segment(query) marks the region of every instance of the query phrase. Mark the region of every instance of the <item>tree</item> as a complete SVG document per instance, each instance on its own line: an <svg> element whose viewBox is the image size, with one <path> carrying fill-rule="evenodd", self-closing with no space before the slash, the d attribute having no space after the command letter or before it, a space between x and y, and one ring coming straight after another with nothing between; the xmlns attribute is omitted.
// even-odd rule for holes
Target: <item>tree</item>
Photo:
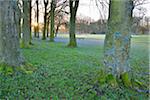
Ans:
<svg viewBox="0 0 150 100"><path fill-rule="evenodd" d="M56 3L58 4L55 11L55 28L56 26L55 34L55 38L57 36L59 28L60 28L60 26L64 24L65 26L66 22L66 21L64 17L68 15L69 13L70 12L66 11L66 7L68 7L69 6L67 2L67 0L66 0L62 2L62 0L60 0L60 1Z"/></svg>
<svg viewBox="0 0 150 100"><path fill-rule="evenodd" d="M146 27L146 28L149 33L149 28L150 18L149 17L145 17Z"/></svg>
<svg viewBox="0 0 150 100"><path fill-rule="evenodd" d="M27 0L23 0L23 23L22 28L23 34L22 47L24 48L28 48L30 44L30 2Z"/></svg>
<svg viewBox="0 0 150 100"><path fill-rule="evenodd" d="M47 18L47 35L45 36L49 37L49 36L50 24L49 26L50 22L50 19Z"/></svg>
<svg viewBox="0 0 150 100"><path fill-rule="evenodd" d="M45 8L44 15L44 26L43 35L42 39L45 40L46 38L46 34L47 22L47 15L48 13L47 12L48 0L44 0L43 3L44 1L44 10Z"/></svg>
<svg viewBox="0 0 150 100"><path fill-rule="evenodd" d="M31 39L32 41L32 0L29 0L29 4L30 12L30 40L29 44L32 44Z"/></svg>
<svg viewBox="0 0 150 100"><path fill-rule="evenodd" d="M23 60L20 54L19 45L19 36L17 32L17 26L15 20L19 20L15 18L17 18L16 10L15 12L15 10L17 6L16 0L1 0L0 3L0 63L3 64L3 63L11 66L18 66L22 65L24 61Z"/></svg>
<svg viewBox="0 0 150 100"><path fill-rule="evenodd" d="M65 14L63 13L68 13L65 8L68 6L67 1L68 0L52 0L51 3L50 9L48 10L47 17L47 38L49 34L49 28L50 30L50 40L54 41L54 37L56 37L53 35L57 35L55 33L57 32L55 31L58 30L60 25L62 21L61 20L59 24L58 17L60 17L60 15L63 16L62 13ZM50 28L49 26L50 23ZM56 26L56 30L55 29Z"/></svg>
<svg viewBox="0 0 150 100"><path fill-rule="evenodd" d="M35 31L34 36L39 38L39 2L40 1L36 0L36 19L37 23L36 21L37 25L33 28L36 28L34 29Z"/></svg>
<svg viewBox="0 0 150 100"><path fill-rule="evenodd" d="M17 33L19 34L19 38L21 38L22 27L21 24L22 15L21 8L21 4L19 0L17 0L17 6L16 11L17 15L18 19L17 17L18 20L16 20L17 26L17 31L18 29Z"/></svg>
<svg viewBox="0 0 150 100"><path fill-rule="evenodd" d="M51 2L51 11L50 12L51 16L50 17L51 21L50 26L51 26L50 31L50 41L53 42L54 41L55 27L54 18L55 14L56 2L57 1L53 0Z"/></svg>
<svg viewBox="0 0 150 100"><path fill-rule="evenodd" d="M68 46L71 47L76 47L77 46L75 32L75 27L76 27L75 23L76 19L76 15L79 4L79 0L69 0L70 14L70 23L69 32L70 40Z"/></svg>
<svg viewBox="0 0 150 100"><path fill-rule="evenodd" d="M108 29L106 35L104 47L104 65L106 66L106 70L111 73L111 74L117 78L119 78L123 75L128 72L129 68L129 60L130 54L129 56L130 50L131 35L130 32L132 11L133 7L132 2L131 0L110 0L109 16L108 21Z"/></svg>
<svg viewBox="0 0 150 100"><path fill-rule="evenodd" d="M65 24L60 22L63 20L63 15L61 14L56 17L57 19L57 20L56 24L57 22L56 27L55 36L56 38L58 33L59 27L63 24Z"/></svg>

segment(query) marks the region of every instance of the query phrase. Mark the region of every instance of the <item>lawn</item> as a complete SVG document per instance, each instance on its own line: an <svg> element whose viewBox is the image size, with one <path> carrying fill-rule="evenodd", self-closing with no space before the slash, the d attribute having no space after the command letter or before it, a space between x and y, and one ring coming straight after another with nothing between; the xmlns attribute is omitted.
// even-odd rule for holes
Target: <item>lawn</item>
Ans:
<svg viewBox="0 0 150 100"><path fill-rule="evenodd" d="M97 39L95 40L99 39L103 40L105 37L105 35L95 34L76 34L77 39L78 38L91 39ZM62 34L58 34L57 36L63 38L69 38L69 34L60 33Z"/></svg>
<svg viewBox="0 0 150 100"><path fill-rule="evenodd" d="M18 71L10 75L5 75L2 73L0 73L0 99L20 100L25 99L32 99L39 100L43 99L50 100L48 99L55 100L98 100L100 99L105 100L109 99L114 100L122 99L120 100L128 99L139 99L144 100L148 99L148 94L143 92L137 92L131 89L128 89L124 87L112 88L108 86L99 86L97 83L97 78L99 70L104 67L102 63L103 57L103 46L94 46L96 45L91 46L85 45L87 46L80 46L76 48L70 48L66 47L66 44L60 43L51 43L47 41L35 40L32 42L35 44L28 49L21 49L23 55L24 55L27 62L32 64L36 69L33 73L28 73L28 74ZM148 43L149 45L148 37L139 37L133 36L132 40L131 59L131 69L132 77L142 82L148 86L149 82L149 56Z"/></svg>

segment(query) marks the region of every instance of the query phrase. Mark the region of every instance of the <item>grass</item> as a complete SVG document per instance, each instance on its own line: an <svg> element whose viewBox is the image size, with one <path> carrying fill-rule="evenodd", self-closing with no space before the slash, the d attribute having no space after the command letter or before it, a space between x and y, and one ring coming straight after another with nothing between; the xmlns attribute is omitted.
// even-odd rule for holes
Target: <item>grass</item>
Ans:
<svg viewBox="0 0 150 100"><path fill-rule="evenodd" d="M105 35L95 34L76 34L76 38L90 39L102 39L102 41L105 37ZM69 38L69 34L65 34L61 33L63 34L58 34L58 37L65 38Z"/></svg>
<svg viewBox="0 0 150 100"><path fill-rule="evenodd" d="M103 67L102 63L103 57L103 46L81 46L77 48L68 48L65 44L61 43L51 43L47 41L36 41L33 41L34 45L29 49L22 49L22 52L25 57L26 61L31 63L37 70L31 74L27 74L19 72L16 72L11 75L4 75L0 72L0 99L8 99L12 100L17 99L21 100L24 99L33 99L38 100L45 99L60 100L58 99L65 100L98 100L100 99L105 100L109 99L113 100L120 99L122 100L127 99L138 99L144 100L148 99L148 94L135 92L134 90L128 89L123 87L117 88L112 88L108 86L98 86L95 83L98 71ZM131 51L131 66L133 77L139 80L148 85L149 83L149 52L146 44L147 42L146 38L141 37L133 37L132 44L136 44L136 42L140 41L138 45L133 45Z"/></svg>
<svg viewBox="0 0 150 100"><path fill-rule="evenodd" d="M100 34L76 34L76 37L79 38L92 39L93 39L100 40L98 39L104 40L105 36L106 35ZM136 41L136 40L140 42L139 40L146 42L148 42L148 41L150 37L150 35L132 35L132 40L135 41ZM62 33L57 35L59 36L57 37L65 38L69 38L69 34Z"/></svg>

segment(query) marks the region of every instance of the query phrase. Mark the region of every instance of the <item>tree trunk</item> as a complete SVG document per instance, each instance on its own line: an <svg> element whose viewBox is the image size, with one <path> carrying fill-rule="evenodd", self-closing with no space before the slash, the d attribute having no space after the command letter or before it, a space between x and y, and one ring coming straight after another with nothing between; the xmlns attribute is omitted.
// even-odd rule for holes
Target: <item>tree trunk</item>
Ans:
<svg viewBox="0 0 150 100"><path fill-rule="evenodd" d="M47 22L46 19L48 19L46 18L48 16L46 15L46 11L45 11L45 15L44 15L44 29L43 29L43 37L42 38L44 40L46 39L46 27L47 26L46 23ZM46 9L45 9L46 10Z"/></svg>
<svg viewBox="0 0 150 100"><path fill-rule="evenodd" d="M79 0L73 1L74 0L69 0L70 14L70 23L69 32L70 40L68 46L71 47L76 47L77 46L75 34L75 30L76 24L75 23L76 19L76 15L79 4Z"/></svg>
<svg viewBox="0 0 150 100"><path fill-rule="evenodd" d="M32 44L32 0L29 0L29 4L30 8L29 6L30 10L30 40L29 44Z"/></svg>
<svg viewBox="0 0 150 100"><path fill-rule="evenodd" d="M131 17L131 11L132 7L131 4L131 0L110 0L109 18L108 21L108 30L106 34L105 42L104 47L104 63L106 67L107 72L109 72L115 76L115 77L119 77L126 72L128 72L129 68L129 59L130 43L131 33L130 35Z"/></svg>
<svg viewBox="0 0 150 100"><path fill-rule="evenodd" d="M47 19L47 37L49 37L49 28L50 30L49 26L50 28L49 23L49 19Z"/></svg>
<svg viewBox="0 0 150 100"><path fill-rule="evenodd" d="M68 46L72 47L76 47L77 46L75 32L75 26L76 28L75 23L75 16L72 14L71 13L70 21L69 34L70 38L69 45Z"/></svg>
<svg viewBox="0 0 150 100"><path fill-rule="evenodd" d="M16 13L14 8L16 8L17 4L16 5L16 1L8 0L1 0L0 3L0 61L1 65L2 63L12 66L19 66L23 64L23 60L20 54L19 45L19 37L17 31L17 26L15 22L15 19L18 20L16 16Z"/></svg>
<svg viewBox="0 0 150 100"><path fill-rule="evenodd" d="M55 29L54 18L56 3L55 0L52 0L51 5L51 21L50 25L51 23L50 34L50 41L53 42L54 42L54 37L55 31L54 33Z"/></svg>
<svg viewBox="0 0 150 100"><path fill-rule="evenodd" d="M36 4L37 10L36 16L37 20L36 19L37 23L37 26L35 28L35 36L39 38L39 2L40 1L36 0Z"/></svg>
<svg viewBox="0 0 150 100"><path fill-rule="evenodd" d="M17 27L17 33L19 34L19 38L21 38L21 34L22 30L20 29L22 29L21 22L21 17L22 19L21 13L21 9L19 7L19 1L17 1L17 5L16 10L17 16L15 17L17 17L15 21L16 21Z"/></svg>
<svg viewBox="0 0 150 100"><path fill-rule="evenodd" d="M22 29L21 22L21 17L19 17L18 26L18 30L19 38L21 38Z"/></svg>
<svg viewBox="0 0 150 100"><path fill-rule="evenodd" d="M60 20L58 24L59 25L57 25L55 33L55 37L57 37L58 32L59 28L61 25Z"/></svg>
<svg viewBox="0 0 150 100"><path fill-rule="evenodd" d="M27 0L23 0L23 27L22 25L23 34L22 47L24 48L28 48L30 44L30 11L29 13L30 9L29 1Z"/></svg>
<svg viewBox="0 0 150 100"><path fill-rule="evenodd" d="M46 33L47 29L46 31L47 25L47 10L48 0L44 0L45 11L44 16L44 26L43 35L42 39L45 40L46 38Z"/></svg>

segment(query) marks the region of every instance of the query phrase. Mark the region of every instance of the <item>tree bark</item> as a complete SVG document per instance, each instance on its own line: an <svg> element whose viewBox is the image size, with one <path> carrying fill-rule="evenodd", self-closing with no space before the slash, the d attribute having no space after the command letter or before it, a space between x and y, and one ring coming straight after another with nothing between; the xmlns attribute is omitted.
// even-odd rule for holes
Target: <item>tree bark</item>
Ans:
<svg viewBox="0 0 150 100"><path fill-rule="evenodd" d="M46 34L47 28L46 30L47 26L47 10L48 0L44 0L44 6L45 10L44 15L44 26L43 35L42 39L45 40L46 38Z"/></svg>
<svg viewBox="0 0 150 100"><path fill-rule="evenodd" d="M57 25L55 33L55 37L57 37L58 32L59 28L61 25L60 20L58 24L59 25Z"/></svg>
<svg viewBox="0 0 150 100"><path fill-rule="evenodd" d="M56 2L57 1L53 0L51 2L51 18L50 16L51 21L50 26L51 26L50 31L50 41L53 42L54 42L54 38L55 30L55 24L54 20L55 14Z"/></svg>
<svg viewBox="0 0 150 100"><path fill-rule="evenodd" d="M23 0L23 22L22 29L23 33L22 46L24 48L28 48L30 44L30 8L29 1L27 0Z"/></svg>
<svg viewBox="0 0 150 100"><path fill-rule="evenodd" d="M21 10L19 6L19 1L17 1L17 5L16 10L17 16L15 17L17 17L15 21L16 21L17 27L17 33L19 34L19 38L21 38L21 34L22 30L21 21L22 15L21 17L22 13L21 15Z"/></svg>
<svg viewBox="0 0 150 100"><path fill-rule="evenodd" d="M30 40L29 44L32 44L32 0L29 0L29 4L30 14Z"/></svg>
<svg viewBox="0 0 150 100"><path fill-rule="evenodd" d="M17 4L15 0L11 1L13 0L1 0L0 3L0 63L3 64L3 63L11 66L18 66L22 65L24 61L23 60L20 54L19 43L19 36L17 32L17 26L15 22L16 17L16 13L15 10L17 6Z"/></svg>
<svg viewBox="0 0 150 100"><path fill-rule="evenodd" d="M131 4L131 0L110 0L109 18L108 21L108 30L106 34L105 42L104 47L104 64L106 67L107 72L113 73L112 74L116 77L120 77L123 73L128 72L129 68L129 56L131 36L130 32L131 20L132 8Z"/></svg>
<svg viewBox="0 0 150 100"><path fill-rule="evenodd" d="M75 32L75 26L76 28L75 23L75 15L74 17L71 13L70 22L69 33L70 39L69 46L72 47L76 47L77 46Z"/></svg>
<svg viewBox="0 0 150 100"><path fill-rule="evenodd" d="M49 37L49 31L50 27L49 29L50 26L49 25L50 23L48 18L47 20L47 37Z"/></svg>
<svg viewBox="0 0 150 100"><path fill-rule="evenodd" d="M38 38L39 38L39 2L40 1L36 0L36 7L37 11L36 14L36 19L37 23L36 21L37 24L38 25L34 27L34 36Z"/></svg>
<svg viewBox="0 0 150 100"><path fill-rule="evenodd" d="M77 46L75 32L76 24L75 23L76 19L76 15L79 3L79 0L73 1L74 0L69 0L70 14L70 21L69 34L70 40L68 46L71 47L76 47ZM73 4L74 4L74 5L73 6Z"/></svg>

